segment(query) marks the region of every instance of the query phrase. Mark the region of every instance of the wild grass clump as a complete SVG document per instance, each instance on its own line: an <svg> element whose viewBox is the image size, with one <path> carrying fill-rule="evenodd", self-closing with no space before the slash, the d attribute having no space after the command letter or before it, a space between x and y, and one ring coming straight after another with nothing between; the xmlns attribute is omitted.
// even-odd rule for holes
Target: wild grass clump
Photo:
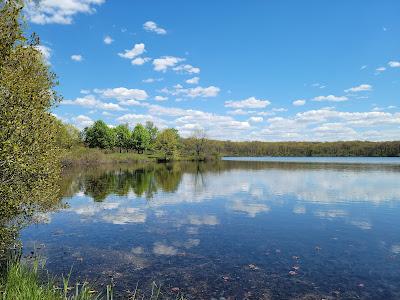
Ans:
<svg viewBox="0 0 400 300"><path fill-rule="evenodd" d="M56 278L52 277L44 269L44 260L35 259L31 265L17 261L10 263L6 273L0 284L0 299L5 300L89 300L112 299L111 287L107 287L107 294L105 298L100 294L95 292L86 282L82 284L76 284L71 288L69 280L70 276L66 277L62 276L62 286L60 287L57 283ZM46 280L42 279L43 274L47 276Z"/></svg>
<svg viewBox="0 0 400 300"><path fill-rule="evenodd" d="M82 284L77 283L71 286L70 279L70 274L66 277L62 276L61 281L56 278L51 276L46 270L44 260L34 259L32 263L23 262L19 259L13 259L0 279L0 300L113 300L115 296L113 292L112 285L107 285L105 292L101 293L95 291L86 281ZM162 291L160 286L153 282L150 290L147 294L139 289L137 284L134 292L121 299L138 300L160 300L164 298ZM175 300L186 300L182 295L176 294Z"/></svg>

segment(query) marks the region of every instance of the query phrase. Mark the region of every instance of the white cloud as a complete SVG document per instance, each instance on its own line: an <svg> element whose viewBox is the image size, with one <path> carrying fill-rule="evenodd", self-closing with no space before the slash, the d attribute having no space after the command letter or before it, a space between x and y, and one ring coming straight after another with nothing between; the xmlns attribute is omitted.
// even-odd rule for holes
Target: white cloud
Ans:
<svg viewBox="0 0 400 300"><path fill-rule="evenodd" d="M192 74L196 74L200 73L200 68L194 67L192 65L186 64L184 65L180 65L174 68L173 69L173 70L178 72Z"/></svg>
<svg viewBox="0 0 400 300"><path fill-rule="evenodd" d="M174 118L174 120L169 122L169 126L177 128L182 136L189 136L193 133L193 129L203 129L210 133L211 138L221 138L225 139L236 135L243 135L244 131L250 129L251 127L248 121L238 121L229 116L225 116L197 110L169 107L165 107L158 105L148 105L148 114L152 116L160 116L168 118Z"/></svg>
<svg viewBox="0 0 400 300"><path fill-rule="evenodd" d="M112 37L107 35L104 39L103 42L108 45L111 45L109 44L113 43L114 39L113 41Z"/></svg>
<svg viewBox="0 0 400 300"><path fill-rule="evenodd" d="M254 98L256 97L251 97L249 98L244 100L238 101L226 101L225 103L225 107L238 108L264 108L272 103L268 100L261 100Z"/></svg>
<svg viewBox="0 0 400 300"><path fill-rule="evenodd" d="M181 91L186 95L191 98L201 97L205 98L210 97L216 97L218 94L220 90L218 87L212 86L206 87L202 87L198 86L198 87L187 89L182 89Z"/></svg>
<svg viewBox="0 0 400 300"><path fill-rule="evenodd" d="M318 83L314 83L310 85L313 87L322 89L326 87L325 85Z"/></svg>
<svg viewBox="0 0 400 300"><path fill-rule="evenodd" d="M214 86L204 87L199 86L194 88L183 88L182 85L178 84L174 86L174 90L170 90L165 88L161 90L161 92L172 95L177 96L181 96L191 98L203 97L201 98L215 97L219 94L220 90L219 88Z"/></svg>
<svg viewBox="0 0 400 300"><path fill-rule="evenodd" d="M370 90L372 90L372 86L368 84L361 84L361 85L347 89L345 91L346 93L353 92L372 91Z"/></svg>
<svg viewBox="0 0 400 300"><path fill-rule="evenodd" d="M47 63L50 63L51 53L52 53L52 49L44 45L38 45L34 48L41 52L42 55L44 59Z"/></svg>
<svg viewBox="0 0 400 300"><path fill-rule="evenodd" d="M376 70L376 72L381 73L379 72L383 72L387 69L384 67L378 67Z"/></svg>
<svg viewBox="0 0 400 300"><path fill-rule="evenodd" d="M235 110L227 111L227 114L234 115L245 115L249 114L249 112L242 109L237 109Z"/></svg>
<svg viewBox="0 0 400 300"><path fill-rule="evenodd" d="M77 117L73 118L73 122L76 127L80 129L91 126L94 122L90 117L83 115L78 115Z"/></svg>
<svg viewBox="0 0 400 300"><path fill-rule="evenodd" d="M194 77L185 81L187 82L185 83L192 84L198 84L200 79L199 77Z"/></svg>
<svg viewBox="0 0 400 300"><path fill-rule="evenodd" d="M382 111L396 109L397 107L393 105L388 105L390 106L382 107L377 107L377 106L372 109L374 111Z"/></svg>
<svg viewBox="0 0 400 300"><path fill-rule="evenodd" d="M95 106L98 102L98 100L92 95L86 95L88 96L80 97L79 97L74 100L65 100L61 103L66 104L72 104L84 106L91 107Z"/></svg>
<svg viewBox="0 0 400 300"><path fill-rule="evenodd" d="M145 49L145 45L142 43L138 44L135 44L133 48L130 50L126 49L125 51L124 49L124 53L118 53L119 56L123 58L130 59L132 59L142 54L146 51Z"/></svg>
<svg viewBox="0 0 400 300"><path fill-rule="evenodd" d="M249 118L249 122L256 123L262 122L263 121L263 117L256 117L254 116Z"/></svg>
<svg viewBox="0 0 400 300"><path fill-rule="evenodd" d="M168 100L168 97L160 96L158 95L157 97L156 95L154 99L157 101L164 101Z"/></svg>
<svg viewBox="0 0 400 300"><path fill-rule="evenodd" d="M158 127L163 128L167 127L165 121L152 115L146 114L136 114L130 113L132 114L126 114L121 116L116 119L118 123L123 124L128 124L133 127L134 126L138 123L142 123L143 124L147 122L148 121L150 121L157 125Z"/></svg>
<svg viewBox="0 0 400 300"><path fill-rule="evenodd" d="M143 24L143 28L147 31L152 32L154 32L161 35L165 35L167 32L166 30L158 26L155 22L151 21L148 21Z"/></svg>
<svg viewBox="0 0 400 300"><path fill-rule="evenodd" d="M169 56L164 56L160 58L158 58L153 60L154 70L157 71L166 72L169 67L173 67L180 62L184 61L185 59L177 57Z"/></svg>
<svg viewBox="0 0 400 300"><path fill-rule="evenodd" d="M261 130L259 136L266 140L309 140L313 141L362 140L395 140L400 137L397 128L400 124L400 113L378 112L374 111L360 112L347 112L337 111L331 108L325 108L323 109L307 111L296 114L292 117L285 118L281 117L274 117L267 120L267 126ZM378 131L374 128L380 128Z"/></svg>
<svg viewBox="0 0 400 300"><path fill-rule="evenodd" d="M345 96L341 96L329 95L327 96L320 96L313 98L313 101L317 101L320 102L324 101L337 102L341 102L346 101L349 99Z"/></svg>
<svg viewBox="0 0 400 300"><path fill-rule="evenodd" d="M275 112L267 111L260 111L262 112L257 112L257 115L262 116L271 116L275 115Z"/></svg>
<svg viewBox="0 0 400 300"><path fill-rule="evenodd" d="M52 23L61 24L71 24L75 15L79 13L83 13L90 14L95 12L95 6L103 4L106 0L42 0L40 1L26 1L24 10L27 17L29 21L33 23L40 24L48 24Z"/></svg>
<svg viewBox="0 0 400 300"><path fill-rule="evenodd" d="M163 78L148 78L141 81L144 83L151 83L163 81Z"/></svg>
<svg viewBox="0 0 400 300"><path fill-rule="evenodd" d="M100 89L96 89L95 92L101 94L103 97L108 98L114 98L120 101L129 100L145 100L148 98L148 94L145 90L137 89L130 89L123 87L117 87L119 88Z"/></svg>
<svg viewBox="0 0 400 300"><path fill-rule="evenodd" d="M132 65L142 65L151 60L151 59L147 57L141 58L143 57L140 57L136 58L131 61Z"/></svg>
<svg viewBox="0 0 400 300"><path fill-rule="evenodd" d="M71 55L71 60L78 62L81 62L83 59L82 55L74 54L75 55Z"/></svg>
<svg viewBox="0 0 400 300"><path fill-rule="evenodd" d="M285 112L289 110L285 108L284 108L273 108L272 111L275 112Z"/></svg>
<svg viewBox="0 0 400 300"><path fill-rule="evenodd" d="M392 68L400 68L400 61L391 61L388 63L388 67L389 66Z"/></svg>
<svg viewBox="0 0 400 300"><path fill-rule="evenodd" d="M302 106L306 104L306 100L300 99L294 101L291 103L295 106Z"/></svg>
<svg viewBox="0 0 400 300"><path fill-rule="evenodd" d="M83 97L79 97L74 100L65 100L61 103L63 104L70 105L77 105L90 108L96 108L106 110L120 111L124 110L119 104L113 103L105 103L97 99L96 98L95 96L91 95L87 95Z"/></svg>

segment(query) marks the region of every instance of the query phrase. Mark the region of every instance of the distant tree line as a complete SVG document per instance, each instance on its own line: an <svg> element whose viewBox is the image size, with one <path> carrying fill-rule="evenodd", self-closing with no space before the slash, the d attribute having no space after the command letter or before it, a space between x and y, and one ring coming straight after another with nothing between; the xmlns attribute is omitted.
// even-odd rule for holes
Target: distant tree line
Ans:
<svg viewBox="0 0 400 300"><path fill-rule="evenodd" d="M358 141L317 142L271 142L249 141L241 142L210 140L205 140L201 148L203 153L211 154L216 153L221 156L299 156L304 157L331 156L335 157L344 156L384 157L400 157L400 141L380 142ZM189 152L195 149L192 138L182 140L184 152ZM197 145L200 140L196 139Z"/></svg>
<svg viewBox="0 0 400 300"><path fill-rule="evenodd" d="M354 141L320 142L276 142L244 141L240 142L213 140L208 138L204 130L195 130L190 137L184 138L180 137L177 130L173 128L159 130L151 121L143 125L139 123L131 131L127 125L119 125L115 127L110 127L104 121L98 120L91 126L84 129L81 133L71 125L64 125L64 130L60 129L58 138L63 148L70 148L77 144L82 143L87 147L105 149L113 151L126 152L134 151L138 153L155 153L165 160L170 160L179 156L195 160L207 160L223 156L299 156L303 157L330 156L336 157L345 156L396 157L400 156L400 141L384 142Z"/></svg>

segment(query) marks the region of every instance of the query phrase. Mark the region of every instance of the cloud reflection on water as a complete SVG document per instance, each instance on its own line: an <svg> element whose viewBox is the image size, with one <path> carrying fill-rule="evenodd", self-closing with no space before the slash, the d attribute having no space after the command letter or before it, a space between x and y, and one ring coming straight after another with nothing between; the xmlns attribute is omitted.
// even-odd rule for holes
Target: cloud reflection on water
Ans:
<svg viewBox="0 0 400 300"><path fill-rule="evenodd" d="M221 200L226 202L225 208L229 211L243 214L253 218L260 214L264 214L273 210L275 206L291 205L294 214L305 214L310 211L316 217L328 219L349 217L349 213L342 208L336 208L336 204L344 204L356 202L377 204L390 201L396 201L400 199L400 187L398 183L398 172L382 170L378 168L365 169L347 167L346 169L331 167L312 168L296 167L291 168L265 164L265 168L252 169L244 167L240 169L240 164L236 164L234 168L221 169L217 172L205 168L201 173L178 166L165 173L160 172L140 171L144 179L138 179L137 175L126 172L110 173L100 178L105 178L107 183L117 181L119 185L123 187L123 192L112 193L105 197L105 201L94 203L87 191L93 191L91 187L78 191L76 195L80 200L75 203L72 198L70 211L96 221L116 224L145 223L150 213L159 218L168 218L168 211L163 208L186 204L193 204ZM190 214L188 218L188 224L199 226L206 225L218 225L219 221L216 215L196 215ZM150 187L145 186L128 188L134 180L141 183L153 182L152 176L163 179L162 184L168 184L167 188L158 190L154 183L150 194L146 194ZM372 228L370 222L363 220L352 220L348 222L362 229ZM322 205L320 209L308 207L315 204ZM173 181L164 181L168 176L172 176ZM98 186L105 186L104 179ZM196 230L192 228L187 230L192 233ZM95 182L93 178L85 184ZM334 206L326 209L326 205ZM87 200L82 203L82 198ZM117 176L117 180L111 179Z"/></svg>

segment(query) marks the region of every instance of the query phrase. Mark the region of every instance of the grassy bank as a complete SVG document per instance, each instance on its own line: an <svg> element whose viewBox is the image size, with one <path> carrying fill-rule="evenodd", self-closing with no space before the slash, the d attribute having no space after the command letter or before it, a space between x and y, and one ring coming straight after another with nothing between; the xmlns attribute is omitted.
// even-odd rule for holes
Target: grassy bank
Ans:
<svg viewBox="0 0 400 300"><path fill-rule="evenodd" d="M110 150L102 150L93 148L81 147L76 147L64 152L65 153L62 160L62 164L64 167L77 166L91 166L105 164L118 164L141 163L148 163L152 162L163 161L162 155L158 155L157 153L146 153L140 154L133 152L114 152ZM176 161L202 161L216 160L220 157L215 156L199 159L194 156L188 156L181 155L173 159Z"/></svg>
<svg viewBox="0 0 400 300"><path fill-rule="evenodd" d="M30 264L15 260L4 270L0 278L0 299L3 300L112 300L117 297L113 293L111 285L107 286L105 291L101 293L91 288L88 283L70 285L69 277L62 277L61 280L50 276L44 267L44 263L39 260L35 260ZM141 292L137 287L130 295L122 298L131 300L142 299L154 300L163 299L163 294L160 287L153 283L148 293ZM184 300L184 296L176 295L176 300Z"/></svg>
<svg viewBox="0 0 400 300"><path fill-rule="evenodd" d="M106 150L95 149L83 147L77 147L67 151L63 157L62 161L62 165L67 167L69 166L109 164L129 163L150 162L156 162L158 158L149 154L139 154L132 152L125 152L123 153L106 151Z"/></svg>

